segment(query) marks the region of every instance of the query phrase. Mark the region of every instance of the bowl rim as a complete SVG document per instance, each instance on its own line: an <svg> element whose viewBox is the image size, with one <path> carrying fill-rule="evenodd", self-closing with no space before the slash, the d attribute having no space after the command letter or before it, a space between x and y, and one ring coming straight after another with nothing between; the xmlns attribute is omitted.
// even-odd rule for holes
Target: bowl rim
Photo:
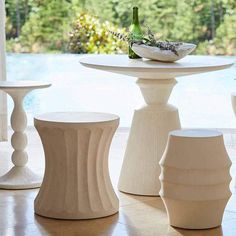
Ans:
<svg viewBox="0 0 236 236"><path fill-rule="evenodd" d="M148 48L156 48L160 49L158 47L154 46L153 46L142 44L133 43L131 47L132 49L133 46L145 48L145 47ZM191 46L189 45L193 46L191 47L195 49L197 46L197 45L192 43L180 42L183 43L184 45L188 45ZM164 49L162 50L169 51L170 51L170 49ZM173 43L175 43L174 41Z"/></svg>

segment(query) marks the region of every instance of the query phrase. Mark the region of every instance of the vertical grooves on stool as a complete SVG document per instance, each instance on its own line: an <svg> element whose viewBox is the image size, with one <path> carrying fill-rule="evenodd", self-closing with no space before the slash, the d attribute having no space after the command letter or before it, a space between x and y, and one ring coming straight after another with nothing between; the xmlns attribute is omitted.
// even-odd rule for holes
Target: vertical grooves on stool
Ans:
<svg viewBox="0 0 236 236"><path fill-rule="evenodd" d="M46 167L45 176L46 180L43 184L35 201L35 213L48 217L66 219L87 219L107 216L118 212L118 200L113 189L108 172L108 154L111 141L118 124L116 122L109 124L106 123L86 125L76 124L65 125L45 123L43 122L36 127L39 133L44 147L46 159Z"/></svg>
<svg viewBox="0 0 236 236"><path fill-rule="evenodd" d="M103 172L103 176L105 174L108 176L104 178L104 180L107 191L106 190L109 200L109 201L111 205L110 207L115 208L117 207L113 204L117 202L117 198L113 190L113 189L110 177L108 170L108 165L109 149L111 144L112 138L114 134L115 131L113 127L106 127L108 135L107 141L105 144L104 151L103 168L108 171L104 172L106 173Z"/></svg>

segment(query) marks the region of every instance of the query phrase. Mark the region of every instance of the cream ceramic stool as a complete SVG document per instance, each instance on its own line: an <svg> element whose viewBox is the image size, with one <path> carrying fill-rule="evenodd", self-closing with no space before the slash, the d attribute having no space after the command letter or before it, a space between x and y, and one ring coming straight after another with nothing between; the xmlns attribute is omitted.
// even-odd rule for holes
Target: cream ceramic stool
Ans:
<svg viewBox="0 0 236 236"><path fill-rule="evenodd" d="M111 114L95 113L49 113L35 118L35 126L40 136L44 148L46 165L44 179L38 195L35 200L35 213L46 217L62 219L87 219L104 217L114 214L118 212L119 204L118 199L113 189L109 175L108 166L108 157L110 144L113 136L119 124L119 117Z"/></svg>
<svg viewBox="0 0 236 236"><path fill-rule="evenodd" d="M11 96L14 102L14 108L11 117L11 126L14 132L11 138L11 143L14 150L12 157L12 161L14 165L10 171L0 178L0 188L5 189L27 189L40 187L42 180L42 178L30 170L26 165L28 160L28 156L25 150L27 145L27 137L24 132L27 126L27 117L23 107L23 100L26 95L31 91L35 89L40 89L49 87L52 84L38 81L2 81L0 84L0 89L7 93L7 94Z"/></svg>
<svg viewBox="0 0 236 236"><path fill-rule="evenodd" d="M229 185L231 178L229 171L231 164L224 145L222 133L210 130L179 130L170 132L166 149L160 162L161 168L161 176L160 174L161 186L160 194L166 207L169 219L170 225L177 227L191 229L201 229L217 227L221 225L224 209L231 195Z"/></svg>

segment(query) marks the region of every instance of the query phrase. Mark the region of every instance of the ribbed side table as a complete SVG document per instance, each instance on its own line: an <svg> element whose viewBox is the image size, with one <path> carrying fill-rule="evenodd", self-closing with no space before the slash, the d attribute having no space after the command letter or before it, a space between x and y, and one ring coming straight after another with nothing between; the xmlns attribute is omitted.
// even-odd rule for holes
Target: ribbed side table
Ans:
<svg viewBox="0 0 236 236"><path fill-rule="evenodd" d="M95 113L49 113L35 118L35 126L40 136L44 148L46 165L44 179L38 195L35 200L35 212L42 216L61 219L88 219L108 216L118 212L119 204L118 199L113 189L109 175L108 166L108 158L110 143L119 123L119 117L111 114Z"/></svg>
<svg viewBox="0 0 236 236"><path fill-rule="evenodd" d="M12 161L14 165L7 173L0 178L0 188L5 189L27 189L40 187L42 180L42 178L29 169L26 165L28 161L28 155L25 150L27 145L27 137L25 133L25 130L27 126L27 117L23 105L23 100L28 93L35 89L40 89L49 87L51 84L46 82L38 81L29 81L4 81L0 82L0 89L7 93L7 94L11 96L14 102L14 108L11 117L11 126L14 132L11 138L11 143L14 150L12 156Z"/></svg>
<svg viewBox="0 0 236 236"><path fill-rule="evenodd" d="M229 187L231 179L229 172L231 162L228 156L224 145L222 133L210 130L180 130L170 132L167 147L160 162L161 168L161 176L160 174L161 186L160 194L166 207L169 219L170 225L182 228L193 229L201 229L217 227L221 225L224 210L229 198L231 194Z"/></svg>

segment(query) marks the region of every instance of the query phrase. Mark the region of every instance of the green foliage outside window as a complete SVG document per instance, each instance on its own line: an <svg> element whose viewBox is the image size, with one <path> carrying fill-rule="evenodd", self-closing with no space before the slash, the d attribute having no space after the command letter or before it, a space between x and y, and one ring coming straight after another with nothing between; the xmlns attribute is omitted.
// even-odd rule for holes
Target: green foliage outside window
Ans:
<svg viewBox="0 0 236 236"><path fill-rule="evenodd" d="M11 37L7 43L7 47L8 51L25 52L66 52L68 43L68 33L70 29L70 23L73 19L72 10L72 5L68 1L64 0L37 0L38 4L35 5L33 10L29 13L28 20L22 25L21 30L19 37Z"/></svg>
<svg viewBox="0 0 236 236"><path fill-rule="evenodd" d="M99 19L85 13L81 13L77 18L77 20L73 23L71 31L69 35L69 50L74 53L123 53L127 51L127 45L123 41L119 41L114 38L108 31L109 30L121 33L126 33L125 29L120 29L111 23L107 21L101 23Z"/></svg>
<svg viewBox="0 0 236 236"><path fill-rule="evenodd" d="M143 26L148 25L160 40L181 41L190 42L198 44L198 48L195 52L199 54L236 55L236 47L235 43L236 35L235 25L236 11L236 0L144 0L46 0L6 0L7 20L6 30L7 32L7 47L8 51L19 52L63 52L86 53L105 53L120 52L125 50L120 42L113 42L112 38L108 36L105 28L112 28L113 31L122 31L130 25L132 17L132 7L135 5L139 7L140 21ZM77 28L79 22L82 27ZM92 28L91 32L88 30Z"/></svg>

